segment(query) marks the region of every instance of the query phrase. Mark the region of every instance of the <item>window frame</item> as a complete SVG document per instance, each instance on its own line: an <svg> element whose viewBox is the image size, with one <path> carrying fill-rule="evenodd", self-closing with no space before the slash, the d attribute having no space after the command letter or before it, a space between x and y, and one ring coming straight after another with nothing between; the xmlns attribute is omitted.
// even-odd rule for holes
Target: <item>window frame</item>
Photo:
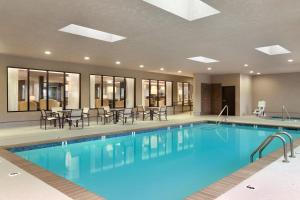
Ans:
<svg viewBox="0 0 300 200"><path fill-rule="evenodd" d="M6 91L7 97L6 103L7 105L7 111L8 113L27 112L38 112L42 111L40 109L36 110L30 110L30 106L29 108L30 102L30 97L29 93L30 85L30 70L35 70L44 71L46 72L47 80L47 87L46 85L47 90L46 94L47 94L46 98L47 104L47 109L45 110L49 111L49 94L48 96L49 88L49 72L54 72L63 73L64 77L64 89L65 91L66 83L66 73L71 73L80 75L79 76L79 109L81 109L81 73L77 72L65 71L54 70L50 70L38 68L25 67L21 67L7 66L6 69L6 85L7 93ZM9 111L8 106L9 91L8 90L8 72L9 68L18 69L23 69L27 70L27 79L28 83L27 88L28 92L27 99L27 110L21 111ZM66 95L64 90L64 94L63 99L65 103L65 99ZM64 102L63 108L64 110L66 106Z"/></svg>
<svg viewBox="0 0 300 200"><path fill-rule="evenodd" d="M160 99L159 90L159 82L164 82L165 90L165 98L164 102L165 106L169 107L173 107L174 106L173 99L174 94L173 92L174 82L172 81L163 80L147 79L142 79L142 81L145 80L147 80L149 84L149 101L148 105L144 105L150 107L151 91L151 81L156 81L157 83L157 99L156 104L158 108L159 104L159 97ZM172 83L171 92L171 106L167 106L167 86L166 88L167 83L168 82ZM142 101L144 101L144 95L142 98ZM143 82L142 83L143 85Z"/></svg>
<svg viewBox="0 0 300 200"><path fill-rule="evenodd" d="M103 105L103 87L104 89L103 81L103 77L112 77L113 79L113 107L111 108L115 108L115 90L116 92L115 83L115 78L123 78L125 83L125 85L124 90L125 88L124 95L124 108L126 108L127 89L126 87L127 85L127 80L125 79L129 78L134 80L134 107L136 107L136 78L132 77L122 76L116 76L101 74L103 75L97 74L90 74L89 77L89 108L92 109L97 109L96 107L92 108L91 107L91 90L90 92L91 84L91 76L96 76L101 77L101 108Z"/></svg>

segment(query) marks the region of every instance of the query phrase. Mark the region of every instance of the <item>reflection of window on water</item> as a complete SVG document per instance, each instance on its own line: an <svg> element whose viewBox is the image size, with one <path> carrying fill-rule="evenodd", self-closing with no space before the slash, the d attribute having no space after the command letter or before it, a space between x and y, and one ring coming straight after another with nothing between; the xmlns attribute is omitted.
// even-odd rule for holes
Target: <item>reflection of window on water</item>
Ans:
<svg viewBox="0 0 300 200"><path fill-rule="evenodd" d="M107 140L101 140L97 141L97 145L90 146L91 156L91 173L100 172L98 171L107 170L124 166L136 162L135 158L142 160L147 160L165 156L181 151L190 149L194 147L194 143L193 132L189 131L189 129L183 129L176 132L172 132L171 130L163 131L162 132L149 135L141 135L131 136L125 137L113 143L106 144Z"/></svg>

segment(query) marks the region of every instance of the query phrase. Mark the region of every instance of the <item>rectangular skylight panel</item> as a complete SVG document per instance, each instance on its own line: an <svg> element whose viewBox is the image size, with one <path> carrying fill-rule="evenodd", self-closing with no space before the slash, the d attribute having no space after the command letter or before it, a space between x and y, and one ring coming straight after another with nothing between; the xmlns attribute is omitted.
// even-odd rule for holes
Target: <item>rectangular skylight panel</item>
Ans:
<svg viewBox="0 0 300 200"><path fill-rule="evenodd" d="M160 8L166 11L176 15L187 20L191 21L206 17L220 13L220 11L219 11L205 3L199 0L143 0L143 1Z"/></svg>
<svg viewBox="0 0 300 200"><path fill-rule="evenodd" d="M86 37L90 38L104 41L109 42L114 42L126 39L126 37L121 36L105 32L89 28L73 24L71 24L67 26L60 29L59 30L59 31L72 34Z"/></svg>
<svg viewBox="0 0 300 200"><path fill-rule="evenodd" d="M192 60L198 62L207 63L211 63L220 62L217 60L201 56L197 56L199 57L194 57L188 58L186 59Z"/></svg>
<svg viewBox="0 0 300 200"><path fill-rule="evenodd" d="M273 55L286 54L291 53L290 51L283 47L279 45L273 45L271 46L259 47L255 49L257 50L264 53L269 55Z"/></svg>

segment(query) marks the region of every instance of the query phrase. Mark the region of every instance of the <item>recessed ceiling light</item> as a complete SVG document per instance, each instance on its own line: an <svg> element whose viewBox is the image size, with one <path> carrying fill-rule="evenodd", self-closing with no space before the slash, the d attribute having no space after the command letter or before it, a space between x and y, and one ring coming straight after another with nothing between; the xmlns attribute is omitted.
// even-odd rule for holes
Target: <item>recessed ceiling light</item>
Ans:
<svg viewBox="0 0 300 200"><path fill-rule="evenodd" d="M249 73L252 74L255 72L251 70Z"/></svg>
<svg viewBox="0 0 300 200"><path fill-rule="evenodd" d="M144 65L141 65L138 67L143 68L144 68Z"/></svg>
<svg viewBox="0 0 300 200"><path fill-rule="evenodd" d="M213 69L210 67L208 67L207 70L210 71Z"/></svg>
<svg viewBox="0 0 300 200"><path fill-rule="evenodd" d="M248 64L244 64L244 67L248 67L249 65Z"/></svg>
<svg viewBox="0 0 300 200"><path fill-rule="evenodd" d="M52 53L51 51L45 51L44 54L49 55L53 54Z"/></svg>
<svg viewBox="0 0 300 200"><path fill-rule="evenodd" d="M188 58L186 59L192 60L198 62L206 63L210 63L219 62L218 60L213 59L201 56L199 56L195 57Z"/></svg>
<svg viewBox="0 0 300 200"><path fill-rule="evenodd" d="M176 71L179 73L182 73L182 71L180 70Z"/></svg>
<svg viewBox="0 0 300 200"><path fill-rule="evenodd" d="M121 36L105 32L89 28L73 24L71 24L67 26L60 29L59 30L59 31L76 35L78 35L90 38L104 41L109 42L114 42L126 39L126 37Z"/></svg>
<svg viewBox="0 0 300 200"><path fill-rule="evenodd" d="M160 68L160 71L164 71L164 68Z"/></svg>
<svg viewBox="0 0 300 200"><path fill-rule="evenodd" d="M289 59L288 62L290 62L290 63L294 61L293 59Z"/></svg>
<svg viewBox="0 0 300 200"><path fill-rule="evenodd" d="M90 60L90 57L86 56L85 55L84 60Z"/></svg>
<svg viewBox="0 0 300 200"><path fill-rule="evenodd" d="M262 74L259 72L255 74L260 75Z"/></svg>
<svg viewBox="0 0 300 200"><path fill-rule="evenodd" d="M162 9L173 14L185 19L189 21L191 21L221 13L219 11L200 0L143 0L143 1Z"/></svg>
<svg viewBox="0 0 300 200"><path fill-rule="evenodd" d="M122 63L120 61L116 61L115 64L120 65Z"/></svg>
<svg viewBox="0 0 300 200"><path fill-rule="evenodd" d="M271 45L273 46L269 46L254 48L257 50L266 54L271 55L275 55L284 54L291 53L290 51L283 47L279 45Z"/></svg>

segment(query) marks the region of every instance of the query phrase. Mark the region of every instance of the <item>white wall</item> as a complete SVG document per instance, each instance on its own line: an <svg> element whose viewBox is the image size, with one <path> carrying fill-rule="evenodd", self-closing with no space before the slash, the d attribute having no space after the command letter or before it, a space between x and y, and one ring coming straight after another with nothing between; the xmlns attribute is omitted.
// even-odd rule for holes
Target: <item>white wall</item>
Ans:
<svg viewBox="0 0 300 200"><path fill-rule="evenodd" d="M253 107L256 108L259 100L266 100L266 112L275 112L280 113L283 105L285 105L291 113L300 114L300 73L287 73L283 74L276 74L253 76Z"/></svg>
<svg viewBox="0 0 300 200"><path fill-rule="evenodd" d="M241 116L245 115L249 115L253 112L252 109L252 76L246 75L241 74L240 77L240 114Z"/></svg>
<svg viewBox="0 0 300 200"><path fill-rule="evenodd" d="M197 116L201 114L201 84L204 83L210 83L211 81L211 76L206 74L194 74L193 87L193 114Z"/></svg>

